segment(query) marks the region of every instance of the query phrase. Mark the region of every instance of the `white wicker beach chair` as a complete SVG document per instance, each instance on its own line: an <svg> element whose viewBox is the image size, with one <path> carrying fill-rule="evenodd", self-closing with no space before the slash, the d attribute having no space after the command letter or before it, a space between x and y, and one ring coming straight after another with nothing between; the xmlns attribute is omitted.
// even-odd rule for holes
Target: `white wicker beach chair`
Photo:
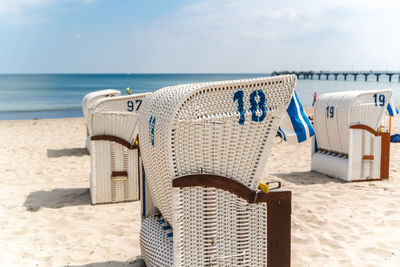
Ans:
<svg viewBox="0 0 400 267"><path fill-rule="evenodd" d="M151 93L141 94L100 99L92 105L90 109L91 119L91 173L90 186L92 204L139 200L139 178L141 175L141 165L139 154L137 139L139 110L141 110Z"/></svg>
<svg viewBox="0 0 400 267"><path fill-rule="evenodd" d="M113 89L104 89L106 90L102 90L91 92L85 95L82 101L82 109L84 118L86 125L86 130L87 135L86 140L86 147L89 152L90 152L90 136L89 136L91 131L90 127L91 127L89 112L91 105L101 98L118 96L122 93L120 91Z"/></svg>
<svg viewBox="0 0 400 267"><path fill-rule="evenodd" d="M386 109L392 94L392 90L386 90L362 91L353 91L330 93L324 94L316 101L314 111L314 127L316 134L312 148L312 170L317 171L347 181L378 180L389 177L390 135L386 121Z"/></svg>
<svg viewBox="0 0 400 267"><path fill-rule="evenodd" d="M149 191L141 201L148 199L150 194L155 208L149 208L149 203L142 209L144 217L140 235L141 250L147 266L290 266L290 227L291 193L287 191L274 191L267 194L258 190L259 182L263 175L269 152L283 113L289 104L296 81L296 76L288 75L277 77L234 81L190 84L163 88L155 92L142 111L139 121L140 148L146 173L144 186L148 185ZM157 208L160 214L153 214Z"/></svg>

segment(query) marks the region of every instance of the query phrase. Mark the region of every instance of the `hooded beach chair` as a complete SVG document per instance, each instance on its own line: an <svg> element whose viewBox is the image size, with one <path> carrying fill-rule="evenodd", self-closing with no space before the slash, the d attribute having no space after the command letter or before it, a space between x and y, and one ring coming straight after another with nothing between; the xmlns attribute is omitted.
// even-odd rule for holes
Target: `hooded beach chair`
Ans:
<svg viewBox="0 0 400 267"><path fill-rule="evenodd" d="M91 92L85 95L82 101L82 109L84 118L86 125L86 131L87 135L86 142L86 147L89 152L90 152L90 138L91 126L89 112L91 105L101 98L118 96L122 93L120 91L113 89L104 89L106 90L102 90Z"/></svg>
<svg viewBox="0 0 400 267"><path fill-rule="evenodd" d="M312 170L347 181L355 181L378 180L389 177L390 135L388 117L390 112L394 116L392 101L391 103L392 90L386 90L360 91L353 91L330 93L321 95L315 104L314 113L314 127L316 134L312 147L312 157L311 166Z"/></svg>
<svg viewBox="0 0 400 267"><path fill-rule="evenodd" d="M141 171L137 137L138 129L137 125L140 111L144 105L151 93L140 94L100 99L91 106L90 110L91 134L91 170L90 185L91 199L93 204L100 203L106 203L137 200L139 199L139 179Z"/></svg>
<svg viewBox="0 0 400 267"><path fill-rule="evenodd" d="M290 230L291 192L275 190L269 192L265 185L260 183L272 144L282 116L289 104L296 82L296 77L292 75L278 77L207 83L187 84L163 88L154 93L142 111L139 120L140 149L145 171L141 185L143 189L142 206L143 219L140 235L140 242L142 254L147 266L290 266Z"/></svg>

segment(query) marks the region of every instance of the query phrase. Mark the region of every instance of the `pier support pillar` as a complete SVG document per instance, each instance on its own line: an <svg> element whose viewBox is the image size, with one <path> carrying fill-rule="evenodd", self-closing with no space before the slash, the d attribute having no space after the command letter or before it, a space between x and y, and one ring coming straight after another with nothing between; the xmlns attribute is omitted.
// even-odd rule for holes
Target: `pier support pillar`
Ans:
<svg viewBox="0 0 400 267"><path fill-rule="evenodd" d="M351 77L352 74L356 82L358 75L363 76L366 83L368 81L369 75L376 75L376 82L380 82L380 75L384 75L388 76L388 81L391 82L397 75L399 84L400 82L400 72L394 71L388 71L390 70L380 72L376 71L350 71L346 72L336 71L328 71L324 70L316 71L309 71L275 71L270 74L274 76L286 74L291 74L296 75L297 79L309 79L313 80L315 75L315 79L321 80L321 75L323 80L325 75L325 80L330 80L330 75L334 75L334 80L338 80L339 75L343 75L344 81L347 81L347 76Z"/></svg>

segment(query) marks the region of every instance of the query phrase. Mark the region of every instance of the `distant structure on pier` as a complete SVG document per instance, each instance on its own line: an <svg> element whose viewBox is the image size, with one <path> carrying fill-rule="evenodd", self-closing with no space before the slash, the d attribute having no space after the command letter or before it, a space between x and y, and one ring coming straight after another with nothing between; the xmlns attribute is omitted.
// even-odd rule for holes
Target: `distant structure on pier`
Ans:
<svg viewBox="0 0 400 267"><path fill-rule="evenodd" d="M400 81L400 72L390 71L318 71L320 72L314 71L274 71L271 76L275 76L287 74L292 74L296 75L298 79L309 79L313 80L315 76L315 78L320 80L325 77L325 80L329 80L329 76L333 76L336 81L340 75L343 76L344 80L348 80L348 75L349 77L353 76L353 80L356 81L358 76L364 76L364 80L367 81L369 75L375 75L378 83L381 75L387 75L390 83L393 76L397 76L399 83Z"/></svg>

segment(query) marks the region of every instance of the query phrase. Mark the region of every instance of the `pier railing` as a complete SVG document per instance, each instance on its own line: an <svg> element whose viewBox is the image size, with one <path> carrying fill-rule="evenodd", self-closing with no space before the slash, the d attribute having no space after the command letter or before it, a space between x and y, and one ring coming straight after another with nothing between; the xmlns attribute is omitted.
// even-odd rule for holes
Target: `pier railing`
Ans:
<svg viewBox="0 0 400 267"><path fill-rule="evenodd" d="M396 71L274 71L271 76L275 76L287 74L292 74L296 75L298 79L309 79L313 80L315 78L319 80L325 78L325 80L329 80L330 75L336 80L337 80L339 76L343 76L344 80L350 80L351 76L355 82L358 76L364 76L364 80L366 81L368 80L368 76L373 75L376 77L376 81L379 82L381 74L388 77L389 82L391 82L393 76L397 76L399 83L400 81L400 72Z"/></svg>

